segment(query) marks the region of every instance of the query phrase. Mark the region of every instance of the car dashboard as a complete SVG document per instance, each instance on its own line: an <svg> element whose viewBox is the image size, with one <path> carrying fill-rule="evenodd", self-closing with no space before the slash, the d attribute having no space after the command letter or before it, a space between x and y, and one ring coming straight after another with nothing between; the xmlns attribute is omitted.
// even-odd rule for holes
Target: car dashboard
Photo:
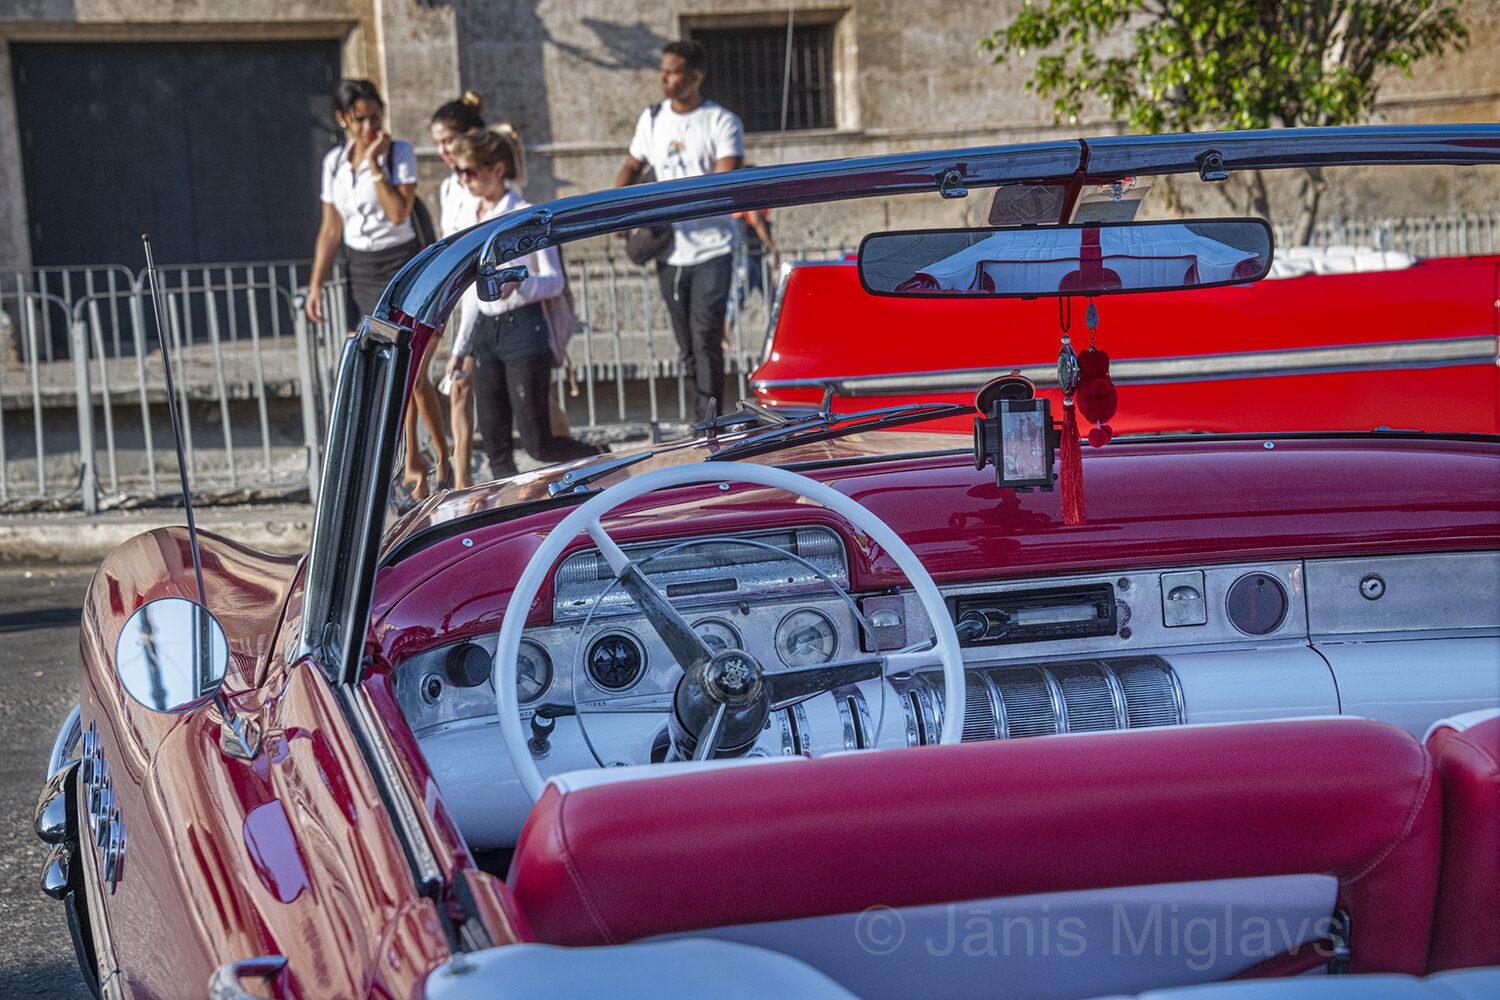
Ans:
<svg viewBox="0 0 1500 1000"><path fill-rule="evenodd" d="M1500 701L1500 553L1466 552L1214 563L944 584L940 589L962 646L966 700L963 740L1014 738L1132 728L1343 714L1383 719L1421 735L1436 718ZM907 589L850 592L849 554L842 535L824 524L630 545L624 548L712 649L740 648L774 671L922 647L934 634L923 604ZM680 670L661 639L593 548L570 553L554 570L549 623L528 628L522 642L517 695L533 758L544 777L582 768L644 765L670 758L667 720ZM499 735L495 688L495 632L427 648L395 665L396 697L460 829L474 847L513 845L530 806ZM759 758L935 744L943 724L943 671L933 666L854 683L773 713L748 754Z"/></svg>

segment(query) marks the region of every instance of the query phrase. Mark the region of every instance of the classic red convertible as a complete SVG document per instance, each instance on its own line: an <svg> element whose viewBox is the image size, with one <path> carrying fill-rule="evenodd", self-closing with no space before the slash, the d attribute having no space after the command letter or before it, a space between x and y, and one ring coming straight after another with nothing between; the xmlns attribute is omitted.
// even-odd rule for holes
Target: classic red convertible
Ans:
<svg viewBox="0 0 1500 1000"><path fill-rule="evenodd" d="M1112 304L1101 320L1100 335L1119 359L1112 376L1130 398L1113 423L1120 433L1357 430L1393 425L1392 397L1411 401L1400 413L1403 429L1500 433L1500 370L1496 367L1500 256L1429 259L1347 273L1304 274L1227 287L1143 294ZM1060 398L1045 335L1058 329L1057 304L1051 299L882 300L862 289L854 262L807 263L789 269L765 360L751 378L757 400L770 407L875 408L933 402L962 403L993 378L1018 368L1058 407ZM967 432L967 421L953 419L947 426ZM922 336L918 331L943 328L943 337Z"/></svg>
<svg viewBox="0 0 1500 1000"><path fill-rule="evenodd" d="M579 196L489 222L432 246L400 274L344 352L311 552L286 560L187 528L142 534L103 562L84 605L79 707L59 732L35 821L51 845L42 887L66 907L84 977L105 997L466 998L505 996L1089 997L1187 987L1184 997L1482 997L1500 989L1500 440L1477 433L1282 433L1299 422L1276 406L1237 409L1232 433L1134 437L1128 363L1110 331L1145 307L1162 316L1154 358L1205 351L1229 321L1170 311L1206 283L1260 281L1274 255L1263 220L1179 220L1191 238L1124 223L1060 225L1081 188L1127 176L1182 173L1212 184L1237 169L1500 164L1500 126L1459 126L1106 138L771 167ZM959 293L1034 312L1021 376L996 379L969 405L924 404L857 413L747 409L706 421L696 439L578 462L436 497L397 517L386 506L412 364L469 284L498 297L538 246L710 214L866 196L956 197L1021 187L1054 214L1018 228L875 234L854 264L807 272L863 282L870 310L888 311L931 346L966 335L943 320ZM1038 265L975 268L961 292L916 277L983 242L985 260ZM1425 419L1392 391L1360 426L1410 427ZM1055 353L1055 395L1037 394L1023 368ZM972 425L973 445L928 430L943 419Z"/></svg>

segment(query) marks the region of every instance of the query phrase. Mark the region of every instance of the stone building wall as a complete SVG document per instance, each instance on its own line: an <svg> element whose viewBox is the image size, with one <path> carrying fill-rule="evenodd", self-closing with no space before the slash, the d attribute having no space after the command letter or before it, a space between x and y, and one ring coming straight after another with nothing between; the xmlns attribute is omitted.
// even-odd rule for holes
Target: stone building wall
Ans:
<svg viewBox="0 0 1500 1000"><path fill-rule="evenodd" d="M11 41L105 41L338 39L347 76L368 76L388 96L391 131L415 143L422 158L422 193L432 200L444 170L425 132L431 109L469 88L484 96L491 121L509 120L519 128L528 146L530 199L543 200L611 185L638 114L659 96L657 65L663 43L703 27L784 25L787 14L835 24L836 120L832 129L750 134L746 159L761 164L840 156L860 156L947 145L980 145L1118 132L1115 123L1096 113L1065 129L1053 128L1049 105L1022 92L1032 64L994 67L976 49L975 40L1002 25L1023 0L775 0L691 0L685 3L609 0L235 0L0 0L0 272L29 262L18 131L8 47ZM1500 0L1469 0L1463 8L1474 37L1468 52L1421 62L1412 78L1390 76L1376 120L1394 123L1495 120L1500 94L1500 70L1492 57L1500 40ZM860 210L783 212L781 242L792 246L848 243L869 227L973 222L965 204L908 199ZM1420 211L1452 199L1444 181L1433 179L1379 197L1391 210ZM1352 211L1373 197L1352 183L1329 193L1329 210Z"/></svg>

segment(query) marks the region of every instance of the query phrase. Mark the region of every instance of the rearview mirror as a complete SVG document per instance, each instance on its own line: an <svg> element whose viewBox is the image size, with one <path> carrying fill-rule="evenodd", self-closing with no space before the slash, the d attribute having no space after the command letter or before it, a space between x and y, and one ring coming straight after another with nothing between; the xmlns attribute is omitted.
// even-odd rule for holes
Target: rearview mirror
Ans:
<svg viewBox="0 0 1500 1000"><path fill-rule="evenodd" d="M1273 241L1269 223L1259 218L1128 222L998 229L962 229L877 233L865 237L859 249L858 268L863 287L871 294L910 297L1027 297L1093 295L1195 288L1250 282L1263 278L1270 269Z"/></svg>
<svg viewBox="0 0 1500 1000"><path fill-rule="evenodd" d="M154 600L138 608L126 622L117 641L115 664L123 686L133 699L152 710L170 713L190 711L209 701L217 693L227 668L229 656L225 631L204 606L185 598L169 597Z"/></svg>

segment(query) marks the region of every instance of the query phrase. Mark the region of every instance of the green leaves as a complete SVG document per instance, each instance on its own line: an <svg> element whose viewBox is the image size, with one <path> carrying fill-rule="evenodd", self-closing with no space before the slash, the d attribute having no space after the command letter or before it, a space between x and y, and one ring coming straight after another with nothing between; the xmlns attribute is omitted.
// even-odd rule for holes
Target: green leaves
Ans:
<svg viewBox="0 0 1500 1000"><path fill-rule="evenodd" d="M1458 0L1027 0L1014 22L977 43L997 64L1040 52L1027 90L1052 99L1056 121L1076 119L1089 99L1099 100L1111 115L1138 131L1264 128L1278 126L1347 124L1367 116L1379 91L1373 75L1384 66L1407 72L1418 59L1462 47L1469 37L1457 10Z"/></svg>

